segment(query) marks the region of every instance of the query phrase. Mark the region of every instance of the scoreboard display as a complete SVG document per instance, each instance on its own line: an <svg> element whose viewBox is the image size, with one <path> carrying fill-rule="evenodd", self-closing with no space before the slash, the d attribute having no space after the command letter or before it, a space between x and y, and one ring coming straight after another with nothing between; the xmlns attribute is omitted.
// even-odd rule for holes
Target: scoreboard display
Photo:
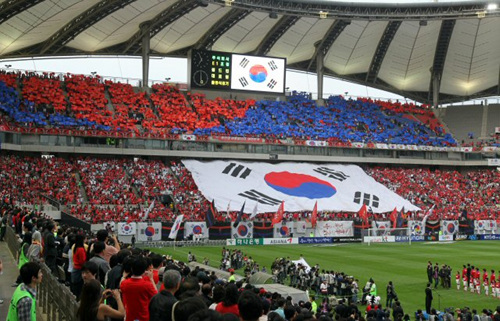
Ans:
<svg viewBox="0 0 500 321"><path fill-rule="evenodd" d="M199 50L192 49L190 53L190 60L189 64L190 72L190 88L228 90L238 90L258 92L268 92L280 94L284 93L285 89L285 81L286 59L282 58L266 57L255 56L213 51Z"/></svg>

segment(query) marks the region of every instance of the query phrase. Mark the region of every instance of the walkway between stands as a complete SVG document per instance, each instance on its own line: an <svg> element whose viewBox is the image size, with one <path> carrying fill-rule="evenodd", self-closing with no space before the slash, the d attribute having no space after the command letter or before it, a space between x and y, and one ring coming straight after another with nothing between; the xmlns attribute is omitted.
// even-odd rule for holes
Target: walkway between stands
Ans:
<svg viewBox="0 0 500 321"><path fill-rule="evenodd" d="M16 279L18 274L18 270L13 257L7 245L7 242L0 242L0 258L3 263L3 275L0 275L0 299L4 300L4 304L0 304L0 320L6 320L10 300L15 289L12 285Z"/></svg>

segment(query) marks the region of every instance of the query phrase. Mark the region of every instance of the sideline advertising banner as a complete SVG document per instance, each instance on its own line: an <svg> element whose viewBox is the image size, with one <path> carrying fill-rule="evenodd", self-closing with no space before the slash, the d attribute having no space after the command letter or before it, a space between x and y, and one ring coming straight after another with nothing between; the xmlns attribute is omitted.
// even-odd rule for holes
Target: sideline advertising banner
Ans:
<svg viewBox="0 0 500 321"><path fill-rule="evenodd" d="M439 238L440 243L442 241L453 241L453 235L440 235Z"/></svg>
<svg viewBox="0 0 500 321"><path fill-rule="evenodd" d="M253 238L249 238L247 239L226 239L226 245L229 246L237 246L256 245L264 245L264 239L260 238L252 239Z"/></svg>
<svg viewBox="0 0 500 321"><path fill-rule="evenodd" d="M297 238L265 238L264 240L263 238L264 245L286 245L299 244L299 239Z"/></svg>
<svg viewBox="0 0 500 321"><path fill-rule="evenodd" d="M333 238L331 237L301 237L298 240L300 245L301 244L329 244L333 243Z"/></svg>
<svg viewBox="0 0 500 321"><path fill-rule="evenodd" d="M376 236L364 237L363 242L366 243L393 243L396 241L395 236L390 236L390 235L388 236Z"/></svg>

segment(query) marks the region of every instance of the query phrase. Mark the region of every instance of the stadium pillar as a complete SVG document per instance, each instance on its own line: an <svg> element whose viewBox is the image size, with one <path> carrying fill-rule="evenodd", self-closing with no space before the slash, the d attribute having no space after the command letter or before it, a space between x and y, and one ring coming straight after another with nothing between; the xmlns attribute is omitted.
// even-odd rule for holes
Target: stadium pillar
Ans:
<svg viewBox="0 0 500 321"><path fill-rule="evenodd" d="M142 88L145 92L149 91L148 80L149 82L149 63L150 41L150 21L146 21L140 24L140 28L142 36Z"/></svg>
<svg viewBox="0 0 500 321"><path fill-rule="evenodd" d="M324 106L323 93L324 67L324 55L322 50L320 49L317 54L316 59L317 59L316 63L317 83L317 90L318 94L317 101L318 106Z"/></svg>
<svg viewBox="0 0 500 321"><path fill-rule="evenodd" d="M440 74L436 73L433 73L433 106L434 108L438 108L439 102L440 82Z"/></svg>

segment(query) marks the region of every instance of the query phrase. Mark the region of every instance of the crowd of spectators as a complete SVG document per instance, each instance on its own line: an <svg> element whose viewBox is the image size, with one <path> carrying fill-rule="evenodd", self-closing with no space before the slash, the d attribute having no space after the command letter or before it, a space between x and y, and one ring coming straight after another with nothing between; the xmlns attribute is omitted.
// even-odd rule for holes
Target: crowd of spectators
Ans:
<svg viewBox="0 0 500 321"><path fill-rule="evenodd" d="M0 197L6 196L18 204L39 204L48 202L43 196L47 196L63 203L77 203L81 198L77 186L75 175L75 168L73 163L67 160L56 157L45 158L41 157L36 157L8 155L2 155L0 158Z"/></svg>
<svg viewBox="0 0 500 321"><path fill-rule="evenodd" d="M190 268L182 262L176 261L169 257L132 247L122 243L114 236L103 230L90 234L72 227L58 226L50 219L32 211L21 209L4 200L0 202L0 216L21 238L21 249L28 259L21 264L46 263L54 277L67 285L80 303L79 309L75 313L78 320L99 320L108 318L130 320L209 320L268 320L268 314L275 320L298 320L299 315L310 319L315 315L324 320L332 320L332 311L319 308L314 300L306 302L292 302L291 297L284 297L277 292L272 293L243 282L220 278L215 271L210 272L200 267ZM20 277L18 286L24 287L24 278ZM354 304L351 308L359 312ZM18 314L23 312L19 309L15 309Z"/></svg>
<svg viewBox="0 0 500 321"><path fill-rule="evenodd" d="M417 145L446 146L456 146L457 144L450 134L446 134L431 110L417 108L413 105L403 112L403 108L389 108L394 103L382 102L375 102L365 99L347 100L340 96L333 96L329 98L325 106L319 106L305 94L296 93L285 101L259 101L246 112L245 117L240 117L216 127L196 129L195 133L205 135L222 133L235 136L248 136L286 138L297 138L305 140L328 140L335 138L331 143L340 142L346 144L354 142ZM411 114L415 111L416 115Z"/></svg>
<svg viewBox="0 0 500 321"><path fill-rule="evenodd" d="M196 185L190 172L179 162L164 163L160 160L79 158L35 157L5 155L0 157L0 187L3 195L19 204L44 204L53 199L64 205L69 206L70 213L77 217L93 223L118 220L133 221L150 220L173 221L177 214L184 214L187 221L203 221L211 200L205 199ZM368 166L364 170L376 180L422 209L422 213L410 213L408 219L420 216L434 206L430 219L457 219L464 217L471 219L499 219L500 210L496 205L500 200L500 172L492 169L480 169L461 172L454 170L443 170L424 168L407 168ZM348 220L357 218L357 213L324 211L318 214L318 220ZM284 217L285 221L302 221L310 218L310 210L299 212L285 212ZM218 221L233 221L238 212L220 212L215 216ZM387 220L390 213L369 213L369 218L376 220ZM271 220L274 213L261 213L257 215L257 220ZM242 219L248 218L246 213Z"/></svg>
<svg viewBox="0 0 500 321"><path fill-rule="evenodd" d="M0 94L0 101L10 107L1 107L11 120L24 127L34 126L81 129L97 129L115 133L138 134L142 133L161 134L193 133L202 139L207 136L227 135L245 137L261 137L272 143L274 139L313 140L323 140L334 146L349 146L353 143L373 144L378 143L412 145L445 146L457 146L456 141L445 130L430 108L407 103L376 101L368 99L345 99L340 96L330 96L325 106L319 106L305 93L295 93L285 101L250 100L242 101L218 98L212 100L199 93L181 93L178 88L165 83L153 85L151 94L134 92L133 86L102 79L98 76L39 74L34 73L16 74L3 72L0 92L7 91L7 95ZM7 89L19 84L22 94ZM110 102L105 96L109 92Z"/></svg>
<svg viewBox="0 0 500 321"><path fill-rule="evenodd" d="M464 173L454 170L433 170L426 168L400 168L378 167L366 167L366 172L376 180L422 209L426 211L435 206L429 219L459 219L462 215L470 219L498 219L500 215L500 210L497 206L500 200L500 172L493 169L481 169L468 171Z"/></svg>

